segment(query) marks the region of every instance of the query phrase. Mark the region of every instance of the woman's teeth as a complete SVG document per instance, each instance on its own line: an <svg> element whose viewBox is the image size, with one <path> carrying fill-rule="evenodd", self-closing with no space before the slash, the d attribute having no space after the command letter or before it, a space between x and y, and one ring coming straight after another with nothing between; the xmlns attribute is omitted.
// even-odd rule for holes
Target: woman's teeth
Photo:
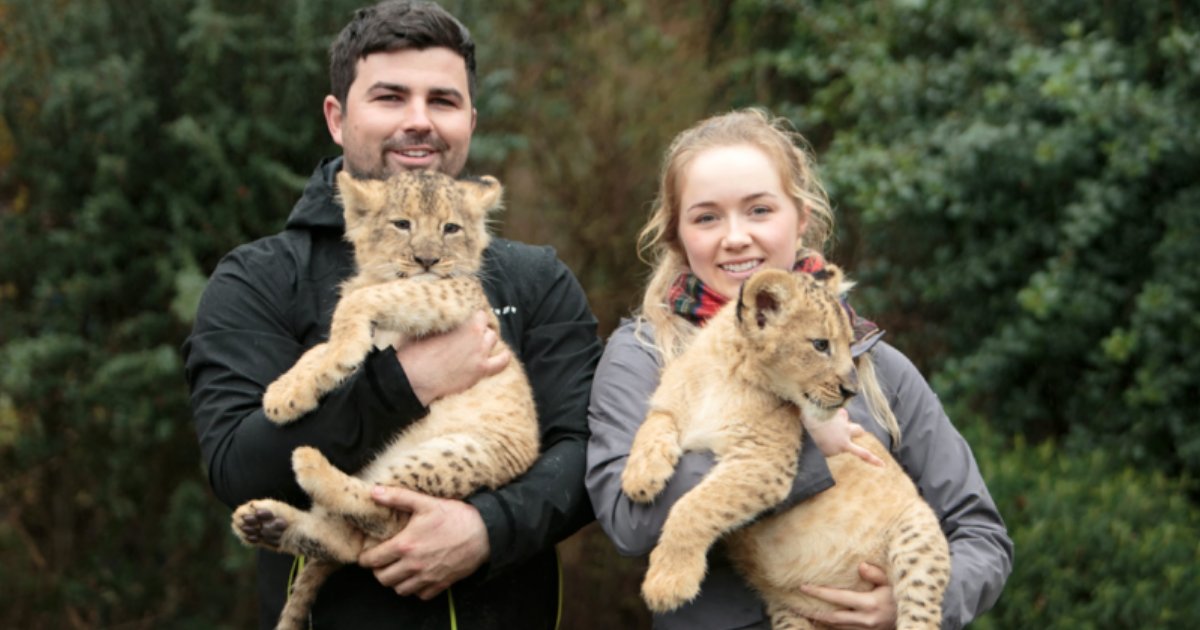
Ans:
<svg viewBox="0 0 1200 630"><path fill-rule="evenodd" d="M721 268L729 272L738 273L750 270L756 267L761 263L757 260L751 260L740 263L721 265Z"/></svg>

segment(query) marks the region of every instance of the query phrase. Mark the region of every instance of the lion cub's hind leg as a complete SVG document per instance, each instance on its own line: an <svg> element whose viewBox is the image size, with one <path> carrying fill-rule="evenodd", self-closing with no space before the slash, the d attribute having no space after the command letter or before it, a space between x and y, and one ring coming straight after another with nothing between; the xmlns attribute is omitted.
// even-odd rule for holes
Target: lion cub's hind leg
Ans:
<svg viewBox="0 0 1200 630"><path fill-rule="evenodd" d="M516 462L517 457L507 455L500 446L486 444L476 436L464 433L448 433L382 456L364 473L365 477L378 480L386 485L400 486L440 498L461 499L484 487L497 487L528 466L528 462ZM536 456L536 451L531 449L529 459Z"/></svg>
<svg viewBox="0 0 1200 630"><path fill-rule="evenodd" d="M768 601L767 608L768 615L771 621L771 626L772 630L815 630L817 627L815 623L802 615L797 611L786 606Z"/></svg>
<svg viewBox="0 0 1200 630"><path fill-rule="evenodd" d="M311 511L306 512L282 502L271 499L262 499L245 503L235 510L232 519L232 530L243 543L277 552L345 563L356 563L363 544L363 536L361 532L317 506ZM273 532L261 532L253 523L267 523L280 524Z"/></svg>
<svg viewBox="0 0 1200 630"><path fill-rule="evenodd" d="M351 522L354 526L370 536L381 539L386 538L401 530L407 519L391 509L376 503L371 497L372 484L359 478L346 474L331 464L317 449L310 447L299 447L293 451L292 464L298 483L312 499L315 504L330 512Z"/></svg>
<svg viewBox="0 0 1200 630"><path fill-rule="evenodd" d="M940 627L942 598L950 577L950 557L948 545L935 514L925 503L919 502L910 506L899 520L887 550L889 579L893 587L897 608L897 629L902 630L935 630Z"/></svg>

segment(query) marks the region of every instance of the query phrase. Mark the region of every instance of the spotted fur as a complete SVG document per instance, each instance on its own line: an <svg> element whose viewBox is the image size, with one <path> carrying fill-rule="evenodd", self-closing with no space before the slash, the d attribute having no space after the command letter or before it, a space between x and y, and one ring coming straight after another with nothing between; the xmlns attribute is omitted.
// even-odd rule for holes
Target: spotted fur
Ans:
<svg viewBox="0 0 1200 630"><path fill-rule="evenodd" d="M400 340L454 329L480 309L492 313L477 276L488 239L485 216L500 201L501 185L489 176L477 182L456 181L442 174L419 172L398 174L385 181L357 181L344 172L337 179L345 210L346 238L354 244L357 273L341 286L342 296L333 315L329 342L314 346L266 390L263 403L268 420L283 425L297 420L317 406L319 399L356 372L372 347L387 347ZM520 362L514 358L502 372L484 379L466 391L432 402L428 414L401 433L365 468L352 477L336 468L316 449L304 446L293 451L292 464L298 483L313 500L308 512L269 498L242 504L233 514L233 531L246 543L309 558L276 627L301 628L323 580L341 564L355 563L361 551L401 531L407 518L374 503L369 494L374 484L403 487L438 497L460 499L484 487L498 488L529 468L539 451L539 436L532 391ZM277 547L246 539L237 523L264 508L288 523ZM490 315L492 328L500 332L495 316ZM494 352L507 350L501 341Z"/></svg>
<svg viewBox="0 0 1200 630"><path fill-rule="evenodd" d="M810 584L864 590L870 587L856 572L863 560L883 567L890 577L899 609L898 628L938 628L941 615L941 599L949 574L949 551L936 517L902 469L875 438L867 435L855 439L887 463L879 469L848 453L828 459L837 485L779 514L754 520L786 498L796 474L804 422L825 422L854 395L858 387L850 351L852 330L837 296L843 280L841 270L831 265L828 272L815 276L771 270L757 273L744 284L738 300L727 305L698 333L688 350L665 369L646 418L636 436L622 479L623 491L635 501L650 502L663 490L684 450L710 450L718 462L703 481L673 505L651 557L641 592L649 607L658 613L671 610L696 597L705 573L707 552L723 536L736 567L763 596L775 630L819 628L805 616L830 610L829 605L798 592L799 585Z"/></svg>

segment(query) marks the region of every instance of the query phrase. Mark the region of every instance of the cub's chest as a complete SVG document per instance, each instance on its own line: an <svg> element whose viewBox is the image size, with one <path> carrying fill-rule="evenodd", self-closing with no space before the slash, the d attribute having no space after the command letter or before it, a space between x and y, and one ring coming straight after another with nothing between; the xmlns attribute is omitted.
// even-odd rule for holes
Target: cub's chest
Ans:
<svg viewBox="0 0 1200 630"><path fill-rule="evenodd" d="M730 445L748 436L763 434L769 435L791 425L789 415L773 397L769 397L756 390L743 390L724 384L701 381L688 383L685 409L674 410L681 427L681 447L685 450L709 450L719 455L727 451Z"/></svg>

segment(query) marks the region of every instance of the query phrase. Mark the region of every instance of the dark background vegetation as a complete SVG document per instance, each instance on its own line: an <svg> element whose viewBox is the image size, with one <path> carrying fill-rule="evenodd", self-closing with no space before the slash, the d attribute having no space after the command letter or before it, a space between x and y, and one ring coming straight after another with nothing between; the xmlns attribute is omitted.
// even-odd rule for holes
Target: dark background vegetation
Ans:
<svg viewBox="0 0 1200 630"><path fill-rule="evenodd" d="M479 128L469 168L507 183L504 235L555 245L586 287L606 334L634 304L646 271L635 255L634 238L653 196L659 159L669 138L701 117L737 106L762 105L791 119L817 151L841 222L834 256L860 281L854 302L922 367L970 441L1017 544L1016 569L999 604L976 628L1200 628L1200 434L1195 423L1200 391L1200 7L1193 0L950 0L838 1L511 0L446 2L474 31L480 44ZM229 248L279 229L317 157L335 152L320 118L328 43L359 0L0 0L0 594L0 626L8 628L245 628L254 625L253 565L227 530L228 511L208 492L187 409L179 352L207 275ZM593 525L561 546L568 577L567 629L646 627L646 615L636 595L641 562L620 558Z"/></svg>

